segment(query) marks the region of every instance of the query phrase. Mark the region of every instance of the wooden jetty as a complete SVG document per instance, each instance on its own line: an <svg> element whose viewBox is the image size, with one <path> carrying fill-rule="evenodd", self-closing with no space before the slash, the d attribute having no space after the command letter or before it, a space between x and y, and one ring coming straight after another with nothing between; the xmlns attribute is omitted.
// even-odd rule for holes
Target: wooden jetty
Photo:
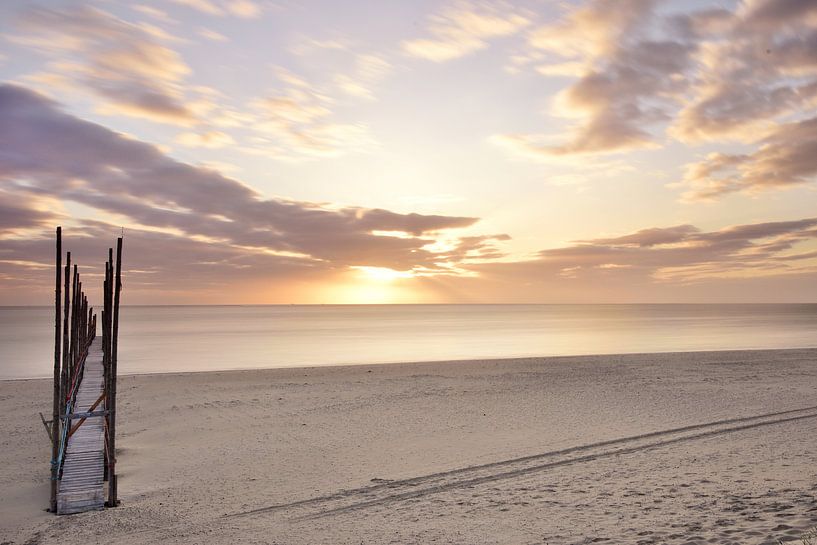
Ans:
<svg viewBox="0 0 817 545"><path fill-rule="evenodd" d="M103 508L105 501L104 493L105 429L103 418L89 418L73 434L69 431L61 475L57 493L57 514L68 514ZM103 356L101 339L97 337L91 343L84 364L81 381L76 393L75 404L73 408L75 414L92 413L104 398L104 377ZM72 421L72 425L77 425L78 421Z"/></svg>
<svg viewBox="0 0 817 545"><path fill-rule="evenodd" d="M122 250L122 237L118 238L115 262L112 248L108 250L103 286L102 335L97 337L97 316L89 306L76 265L71 270L71 253L67 253L66 266L62 268L62 251L61 228L57 227L56 252L54 385L53 416L49 423L42 417L52 442L50 511L61 515L118 506L115 445L117 356Z"/></svg>

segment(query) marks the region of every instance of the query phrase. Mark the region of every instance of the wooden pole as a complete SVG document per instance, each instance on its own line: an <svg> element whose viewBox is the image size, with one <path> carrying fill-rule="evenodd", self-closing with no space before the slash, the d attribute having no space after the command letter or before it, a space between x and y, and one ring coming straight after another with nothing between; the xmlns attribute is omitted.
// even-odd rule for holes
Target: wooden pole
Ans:
<svg viewBox="0 0 817 545"><path fill-rule="evenodd" d="M78 332L78 362L82 360L82 355L85 347L84 346L84 313L85 295L82 289L82 284L80 281L80 288L78 306L78 322L77 326Z"/></svg>
<svg viewBox="0 0 817 545"><path fill-rule="evenodd" d="M88 314L88 301L87 296L83 293L82 310L81 316L82 336L82 349L83 355L87 353L88 343L88 324L87 320Z"/></svg>
<svg viewBox="0 0 817 545"><path fill-rule="evenodd" d="M52 445L52 454L50 508L51 512L56 512L57 506L57 481L58 473L57 458L59 454L59 442L61 391L61 341L60 337L61 303L62 248L61 239L61 227L57 226L56 232L55 302L55 336L53 382L53 409L51 433Z"/></svg>
<svg viewBox="0 0 817 545"><path fill-rule="evenodd" d="M61 401L62 407L64 407L68 386L68 373L70 357L69 326L70 309L69 305L70 301L70 289L69 282L71 267L71 253L67 251L67 260L64 272L64 307L63 330L63 352L62 359L63 363L62 376Z"/></svg>
<svg viewBox="0 0 817 545"><path fill-rule="evenodd" d="M73 366L73 374L78 382L79 363L81 350L81 341L80 337L81 329L81 300L83 295L82 288L82 283L79 274L77 274L77 289L75 295L75 314L72 320L74 324L75 336L75 343Z"/></svg>
<svg viewBox="0 0 817 545"><path fill-rule="evenodd" d="M73 272L73 277L71 299L71 310L70 333L70 357L68 377L69 390L74 377L74 367L76 359L76 329L75 325L76 319L76 302L78 290L78 278L77 265L75 262Z"/></svg>
<svg viewBox="0 0 817 545"><path fill-rule="evenodd" d="M106 396L106 409L109 408L109 401L111 394L110 389L111 385L110 370L110 354L108 346L110 333L109 325L110 319L110 309L112 278L111 266L112 254L112 249L109 248L109 260L105 262L105 279L103 285L102 337L103 360L104 382L104 389ZM105 457L104 474L104 480L109 482L110 456L110 412L106 417L104 459Z"/></svg>
<svg viewBox="0 0 817 545"><path fill-rule="evenodd" d="M108 366L110 371L111 353L112 314L114 283L114 270L113 249L109 248L108 256L109 255L107 264L108 268L108 275L107 294L108 298L107 307L107 341L106 346L108 361Z"/></svg>
<svg viewBox="0 0 817 545"><path fill-rule="evenodd" d="M109 408L110 414L110 431L111 435L110 452L109 487L108 504L110 508L118 506L117 491L117 477L115 469L116 460L115 439L116 409L117 354L118 342L119 308L120 303L121 281L122 249L123 240L120 236L117 240L116 271L114 285L114 299L112 319L111 350L111 396Z"/></svg>

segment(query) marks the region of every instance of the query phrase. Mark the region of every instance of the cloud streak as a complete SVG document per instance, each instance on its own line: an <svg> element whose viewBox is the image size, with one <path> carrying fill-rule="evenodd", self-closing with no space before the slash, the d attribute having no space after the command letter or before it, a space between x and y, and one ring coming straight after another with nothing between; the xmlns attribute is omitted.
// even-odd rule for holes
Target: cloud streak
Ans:
<svg viewBox="0 0 817 545"><path fill-rule="evenodd" d="M251 19L261 16L262 10L258 3L248 0L228 0L224 1L200 0L173 0L175 3L186 6L200 12L208 15L222 17L230 15L241 18Z"/></svg>
<svg viewBox="0 0 817 545"><path fill-rule="evenodd" d="M495 134L491 140L520 155L544 160L579 155L614 153L661 146L662 126L668 136L686 144L736 141L757 147L745 153L712 153L704 160L688 165L683 183L685 201L712 200L733 192L756 193L764 189L795 186L814 180L812 137L806 136L814 125L808 117L817 103L817 4L804 0L753 0L739 3L733 10L709 8L683 13L659 11L655 0L593 0L569 9L560 20L536 28L528 35L532 58L540 59L535 69L546 77L577 77L555 97L550 113L573 121L567 138L559 134Z"/></svg>
<svg viewBox="0 0 817 545"><path fill-rule="evenodd" d="M803 281L817 277L817 219L746 224L706 232L689 224L644 229L624 235L580 240L565 246L542 250L532 259L516 260L502 250L507 234L458 236L456 230L475 225L474 217L399 213L383 209L337 207L266 197L240 182L209 169L178 162L152 146L64 113L57 103L20 86L4 85L0 87L0 219L0 296L8 298L21 291L48 293L52 225L59 221L81 236L70 242L79 258L93 260L96 240L117 233L117 225L126 224L130 259L129 286L152 301L180 296L223 302L225 286L257 288L271 282L289 286L299 283L329 284L357 269L381 267L415 274L403 281L473 300L580 301L616 298L630 300L710 286L727 280L754 284L787 278ZM91 211L75 218L53 203L76 203Z"/></svg>
<svg viewBox="0 0 817 545"><path fill-rule="evenodd" d="M465 56L487 47L490 40L515 34L530 24L530 20L522 14L514 12L510 6L475 2L462 2L451 5L429 18L427 30L431 37L408 40L402 42L403 51L409 56L437 62L445 62Z"/></svg>
<svg viewBox="0 0 817 545"><path fill-rule="evenodd" d="M302 157L335 157L348 152L365 152L377 146L367 126L361 123L342 123L333 119L333 99L312 86L309 82L286 70L279 70L278 77L281 83L281 88L273 90L250 104L250 111L246 115L251 121L249 128L253 135L250 146L243 148L247 152L287 159L294 159ZM369 89L358 83L354 83L355 89L361 93L369 93Z"/></svg>
<svg viewBox="0 0 817 545"><path fill-rule="evenodd" d="M550 61L537 67L537 71L545 75L563 75L565 67L569 67L569 74L580 71L579 79L556 96L552 110L556 116L580 118L567 141L559 144L541 146L538 151L543 155L564 155L614 152L654 145L654 138L647 127L670 118L669 108L686 86L684 77L694 45L671 32L665 32L666 39L652 38L648 30L654 17L652 0L629 0L613 3L606 0L595 0L570 11L559 21L538 28L531 33L528 41L532 47L549 55ZM530 140L530 136L516 135L521 141Z"/></svg>
<svg viewBox="0 0 817 545"><path fill-rule="evenodd" d="M812 104L817 95L817 5L803 0L785 2L766 0L745 3L733 13L722 12L694 14L685 19L687 33L702 44L695 58L697 71L692 97L687 100L669 132L684 142L695 143L726 139L754 142L775 128L777 118Z"/></svg>
<svg viewBox="0 0 817 545"><path fill-rule="evenodd" d="M747 154L712 153L702 161L686 165L684 178L679 185L687 189L683 196L686 201L711 201L729 193L742 192L753 194L770 189L781 189L814 181L817 176L817 116L801 121L779 125L765 138L754 152Z"/></svg>
<svg viewBox="0 0 817 545"><path fill-rule="evenodd" d="M125 137L100 126L63 113L55 102L21 87L5 85L0 87L0 178L8 189L4 194L4 216L1 252L7 252L17 229L35 227L56 219L55 215L36 211L26 204L42 198L78 203L91 208L102 221L91 225L97 230L123 220L144 239L162 236L179 244L189 239L209 246L216 255L224 254L240 261L264 259L324 270L337 270L355 266L375 266L403 270L440 268L441 256L425 249L439 232L472 226L477 220L471 217L395 213L389 210L354 207L328 208L318 204L267 198L242 183L205 168L174 161L154 146ZM150 261L158 264L170 256L157 253ZM399 232L399 236L384 236L373 232Z"/></svg>
<svg viewBox="0 0 817 545"><path fill-rule="evenodd" d="M50 64L46 72L31 79L45 79L51 82L60 82L70 90L76 88L89 90L105 101L106 112L153 119L160 122L189 125L196 121L196 112L184 95L183 81L191 70L177 53L159 41L149 28L126 22L102 10L88 6L80 6L69 10L34 7L28 9L19 17L20 28L26 33L11 39L59 60Z"/></svg>
<svg viewBox="0 0 817 545"><path fill-rule="evenodd" d="M690 301L702 296L704 301L732 300L723 290L735 290L739 301L764 300L764 296L748 298L746 290L754 286L766 286L772 301L781 291L781 285L790 281L801 290L799 300L805 300L815 291L807 286L817 278L817 253L813 251L795 252L801 246L813 248L817 240L817 217L800 220L739 225L712 231L703 231L691 225L644 229L620 236L577 241L569 245L540 251L534 260L483 263L467 267L479 275L484 291L501 300L518 300L517 286L523 286L529 299L556 302L628 302L666 300Z"/></svg>

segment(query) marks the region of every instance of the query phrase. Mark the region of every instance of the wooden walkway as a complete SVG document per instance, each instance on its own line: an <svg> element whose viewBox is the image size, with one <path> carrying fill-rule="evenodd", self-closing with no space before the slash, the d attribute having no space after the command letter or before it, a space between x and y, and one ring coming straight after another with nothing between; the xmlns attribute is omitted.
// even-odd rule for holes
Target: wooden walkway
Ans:
<svg viewBox="0 0 817 545"><path fill-rule="evenodd" d="M57 496L57 514L68 514L103 509L105 500L104 483L105 417L92 417L85 420L73 435L67 441L61 478L59 482ZM87 412L104 392L104 380L102 339L98 336L91 343L85 362L83 375L77 391L74 413ZM97 411L104 409L104 403L93 409ZM71 420L71 426L76 425L80 420Z"/></svg>

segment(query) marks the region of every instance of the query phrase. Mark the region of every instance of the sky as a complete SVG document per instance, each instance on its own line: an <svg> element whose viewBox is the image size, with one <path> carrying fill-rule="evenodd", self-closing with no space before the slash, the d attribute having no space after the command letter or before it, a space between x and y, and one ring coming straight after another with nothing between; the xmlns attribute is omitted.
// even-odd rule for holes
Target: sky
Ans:
<svg viewBox="0 0 817 545"><path fill-rule="evenodd" d="M58 224L87 285L100 284L108 246L124 233L124 303L129 304L224 304L817 302L817 4L812 0L367 1L257 0L11 1L0 2L0 305L48 304L53 298L54 229Z"/></svg>

